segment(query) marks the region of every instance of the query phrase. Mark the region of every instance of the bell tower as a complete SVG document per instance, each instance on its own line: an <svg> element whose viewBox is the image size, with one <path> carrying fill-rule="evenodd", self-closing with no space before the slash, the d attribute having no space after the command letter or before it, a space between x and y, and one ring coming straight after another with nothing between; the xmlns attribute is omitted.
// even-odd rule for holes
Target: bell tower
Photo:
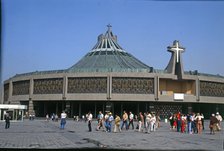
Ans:
<svg viewBox="0 0 224 151"><path fill-rule="evenodd" d="M184 73L183 66L182 55L181 55L185 50L185 48L180 46L179 41L176 40L174 41L172 46L168 46L167 48L167 52L168 51L172 53L171 56L171 58L168 65L167 66L165 70L169 73L174 74L178 76L178 79L182 79L182 77Z"/></svg>

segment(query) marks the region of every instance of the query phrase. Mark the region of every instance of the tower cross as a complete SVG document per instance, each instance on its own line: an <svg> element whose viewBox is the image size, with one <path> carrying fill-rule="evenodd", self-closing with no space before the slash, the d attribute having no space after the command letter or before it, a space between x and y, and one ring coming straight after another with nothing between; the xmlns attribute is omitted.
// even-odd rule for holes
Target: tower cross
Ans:
<svg viewBox="0 0 224 151"><path fill-rule="evenodd" d="M173 46L166 47L168 48L168 51L175 52L176 56L176 62L179 63L180 53L183 52L184 52L185 48L179 46L179 41L175 40L173 44Z"/></svg>

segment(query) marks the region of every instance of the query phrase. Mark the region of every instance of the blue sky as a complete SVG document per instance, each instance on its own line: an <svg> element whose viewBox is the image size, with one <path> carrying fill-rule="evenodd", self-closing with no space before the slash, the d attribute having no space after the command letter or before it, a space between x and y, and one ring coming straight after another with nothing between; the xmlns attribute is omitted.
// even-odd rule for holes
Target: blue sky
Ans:
<svg viewBox="0 0 224 151"><path fill-rule="evenodd" d="M118 43L127 51L146 64L157 69L165 69L170 59L170 54L167 50L167 46L171 45L174 40L179 40L181 45L187 49L183 54L184 68L185 71L194 70L204 73L224 75L224 2L220 1L205 1L207 2L199 1L195 2L189 1L183 1L179 2L175 1L166 1L122 0L2 0L2 80L5 80L17 74L38 71L65 69L70 67L82 58L96 44L98 35L106 32L107 28L106 25L111 23L113 33L118 36Z"/></svg>

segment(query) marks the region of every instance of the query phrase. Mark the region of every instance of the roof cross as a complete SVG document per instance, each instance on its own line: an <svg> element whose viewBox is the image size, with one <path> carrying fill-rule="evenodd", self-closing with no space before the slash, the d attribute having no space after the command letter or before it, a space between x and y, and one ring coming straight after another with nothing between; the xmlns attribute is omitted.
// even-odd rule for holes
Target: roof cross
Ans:
<svg viewBox="0 0 224 151"><path fill-rule="evenodd" d="M167 47L168 51L173 52L176 54L176 62L179 63L180 53L185 51L185 48L179 46L179 41L175 40L173 43L173 46L171 46Z"/></svg>
<svg viewBox="0 0 224 151"><path fill-rule="evenodd" d="M112 26L109 24L107 26L109 31L110 31Z"/></svg>

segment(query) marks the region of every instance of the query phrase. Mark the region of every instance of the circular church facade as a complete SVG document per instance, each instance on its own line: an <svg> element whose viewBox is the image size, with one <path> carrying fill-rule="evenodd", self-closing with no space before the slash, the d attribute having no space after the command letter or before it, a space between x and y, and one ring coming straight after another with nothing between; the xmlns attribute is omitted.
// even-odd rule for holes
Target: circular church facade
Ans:
<svg viewBox="0 0 224 151"><path fill-rule="evenodd" d="M117 36L112 33L111 26L108 26L106 33L98 36L98 40L95 46L82 58L74 65L67 69L63 70L39 71L21 74L18 74L4 82L4 104L19 104L28 106L28 112L37 116L43 117L47 114L57 113L58 115L64 109L70 117L84 115L90 110L96 118L99 111L110 111L114 114L122 115L123 110L130 111L134 113L150 111L160 114L162 118L166 118L171 114L179 111L183 113L199 112L204 114L207 119L213 113L217 112L224 113L224 77L217 75L203 74L196 71L184 71L183 68L182 54L185 50L176 39L172 45L167 47L167 51L171 53L171 57L165 70L159 70L145 64L123 49L117 42Z"/></svg>

